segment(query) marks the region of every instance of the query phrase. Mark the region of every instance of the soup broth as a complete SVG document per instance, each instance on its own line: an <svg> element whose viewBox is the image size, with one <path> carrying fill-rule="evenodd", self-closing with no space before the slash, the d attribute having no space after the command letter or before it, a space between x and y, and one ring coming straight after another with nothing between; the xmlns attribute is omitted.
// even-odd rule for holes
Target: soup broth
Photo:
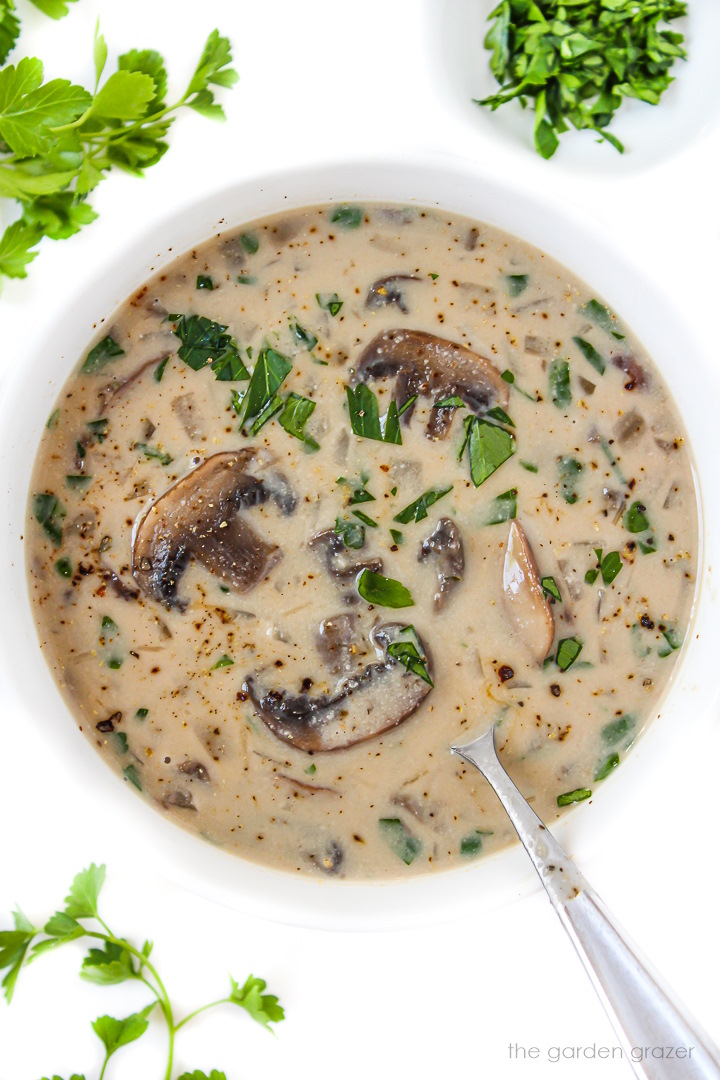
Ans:
<svg viewBox="0 0 720 1080"><path fill-rule="evenodd" d="M513 841L512 827L482 777L448 750L495 725L501 760L547 822L606 782L656 708L671 675L689 621L696 579L698 524L690 455L682 422L657 370L627 326L581 281L542 252L495 228L432 209L334 204L271 217L207 240L154 277L113 314L64 386L42 437L33 473L26 536L29 587L43 653L81 729L120 777L172 820L236 854L292 872L357 879L414 875L466 863Z"/></svg>

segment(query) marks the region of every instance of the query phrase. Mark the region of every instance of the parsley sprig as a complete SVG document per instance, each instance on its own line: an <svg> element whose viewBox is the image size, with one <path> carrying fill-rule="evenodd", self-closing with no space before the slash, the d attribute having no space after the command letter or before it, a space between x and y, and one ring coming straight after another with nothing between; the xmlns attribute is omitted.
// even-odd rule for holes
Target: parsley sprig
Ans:
<svg viewBox="0 0 720 1080"><path fill-rule="evenodd" d="M672 81L671 70L676 60L686 58L682 35L663 26L685 15L688 7L684 0L568 0L502 0L488 17L492 25L485 38L485 47L491 51L490 68L501 87L500 91L475 103L495 109L516 98L524 108L529 102L534 106L534 140L536 150L548 160L558 148L560 135L571 128L591 130L622 153L625 147L606 129L626 98L635 98L656 106Z"/></svg>
<svg viewBox="0 0 720 1080"><path fill-rule="evenodd" d="M104 987L135 981L151 992L152 1000L138 1011L120 1019L106 1015L99 1016L91 1026L104 1045L105 1055L100 1074L102 1080L110 1059L121 1047L139 1039L146 1032L152 1013L160 1013L168 1031L168 1047L165 1080L172 1080L175 1034L198 1014L226 1003L241 1007L257 1022L269 1030L271 1024L284 1020L284 1011L276 996L265 993L266 982L250 974L242 986L231 977L229 994L196 1009L177 1021L167 990L156 967L150 959L153 947L152 941L145 941L140 948L112 931L99 912L98 899L105 880L105 866L92 864L74 878L62 910L55 912L42 928L34 926L18 908L13 915L14 929L0 931L0 970L7 969L1 984L9 1004L21 970L28 962L70 942L82 940L90 946L82 962L80 976L87 981ZM224 1080L224 1074L213 1069L209 1074L199 1071L184 1073L180 1080ZM84 1076L74 1074L72 1080L85 1080Z"/></svg>
<svg viewBox="0 0 720 1080"><path fill-rule="evenodd" d="M232 86L239 78L233 69L230 42L213 29L206 42L197 65L184 93L172 104L166 102L167 76L163 57L158 51L134 49L119 56L117 70L104 78L108 50L103 36L97 32L94 45L95 85L91 91L66 79L44 80L43 63L37 58L25 57L0 69L0 197L15 201L21 217L8 226L0 239L0 276L24 278L42 238L67 239L97 217L86 198L114 167L140 176L160 160L169 147L166 138L178 110L186 106L209 118L224 119L223 109L215 99L215 88ZM15 44L19 28L12 0L2 0L0 7L0 62L4 63ZM56 18L68 11L62 0L35 0L37 6Z"/></svg>

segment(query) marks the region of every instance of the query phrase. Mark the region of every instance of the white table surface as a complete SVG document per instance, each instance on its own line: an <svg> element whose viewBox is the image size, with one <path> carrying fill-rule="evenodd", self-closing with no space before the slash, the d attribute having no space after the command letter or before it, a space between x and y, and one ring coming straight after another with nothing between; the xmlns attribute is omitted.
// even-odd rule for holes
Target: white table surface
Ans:
<svg viewBox="0 0 720 1080"><path fill-rule="evenodd" d="M141 181L119 174L102 183L93 200L101 218L72 241L44 246L28 281L6 283L0 303L1 365L17 364L111 250L193 196L282 166L410 148L478 159L496 175L518 176L593 215L647 266L648 277L670 285L689 312L709 313L695 331L715 355L720 277L719 130L707 130L677 154L645 168L612 159L614 151L588 143L585 168L576 168L571 153L547 164L507 138L495 139L489 118L465 101L442 37L443 19L468 9L466 0L398 0L378 6L351 0L216 0L202 5L188 0L81 0L62 23L52 23L18 0L25 28L19 51L42 56L50 74L92 82L92 31L98 15L112 55L131 47L155 46L165 53L173 86L179 89L208 31L217 26L232 39L241 82L223 94L229 121L222 127L189 113L175 123L167 157ZM138 878L130 860L110 863L104 901L108 920L133 940L154 939L158 965L181 1012L224 992L227 975L262 974L287 1009L275 1039L230 1006L194 1023L178 1037L175 1076L186 1068L223 1069L231 1080L343 1076L344 1080L467 1075L494 1078L626 1078L630 1070L622 1060L581 1056L617 1041L543 895L538 891L485 919L483 930L470 919L407 932L350 934L303 930L249 918L180 891L158 876ZM715 1038L720 1041L717 808L720 726L716 715L707 724L703 754L680 738L665 802L638 810L583 869L618 917ZM51 913L78 868L108 856L62 831L62 783L49 753L4 713L0 792L0 926L17 900L32 918ZM76 978L82 952L71 945L24 972L10 1009L0 1002L0 1080L29 1080L79 1071L96 1078L102 1058L89 1021L104 1012L122 1016L146 1003L140 987L95 988ZM119 1052L106 1073L113 1080L163 1076L163 1030L159 1023L140 1042ZM536 1058L509 1057L510 1043L539 1048ZM551 1062L551 1047L573 1058Z"/></svg>

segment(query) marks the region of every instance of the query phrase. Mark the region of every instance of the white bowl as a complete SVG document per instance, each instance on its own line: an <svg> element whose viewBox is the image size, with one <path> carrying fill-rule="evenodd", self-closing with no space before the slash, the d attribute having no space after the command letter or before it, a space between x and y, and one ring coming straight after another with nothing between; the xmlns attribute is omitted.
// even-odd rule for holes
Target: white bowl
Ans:
<svg viewBox="0 0 720 1080"><path fill-rule="evenodd" d="M96 328L151 273L214 232L280 210L329 201L388 201L440 206L498 226L539 246L587 281L637 332L670 385L692 438L700 490L705 493L699 578L695 613L681 660L659 715L623 765L591 800L565 817L553 831L583 861L620 830L640 792L657 799L663 798L661 778L681 737L688 738L707 718L715 692L717 662L710 629L720 604L710 582L710 565L720 563L720 505L708 497L714 483L718 394L713 373L669 297L658 293L592 223L553 203L484 177L473 164L414 155L412 160L348 163L277 174L231 187L164 219L140 242L116 253L96 279L91 295L77 295L59 325L49 327L43 347L15 367L0 396L0 457L7 465L3 476L8 524L0 536L0 562L7 570L4 617L0 622L0 685L7 717L24 726L29 765L35 745L52 750L63 794L61 808L51 792L27 791L42 815L61 815L64 829L81 832L89 853L163 873L177 884L253 915L306 926L349 929L406 927L485 910L507 903L537 887L529 862L519 847L456 871L384 884L349 884L295 877L236 858L172 825L113 776L78 728L56 688L39 648L27 593L22 535L31 468L39 438L58 392Z"/></svg>

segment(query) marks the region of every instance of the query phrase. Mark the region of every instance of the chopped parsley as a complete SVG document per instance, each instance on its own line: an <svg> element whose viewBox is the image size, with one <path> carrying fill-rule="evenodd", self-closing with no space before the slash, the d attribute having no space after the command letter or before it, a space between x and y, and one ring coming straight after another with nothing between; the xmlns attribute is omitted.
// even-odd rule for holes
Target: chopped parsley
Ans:
<svg viewBox="0 0 720 1080"><path fill-rule="evenodd" d="M214 289L214 283L211 276L203 274L198 274L196 280L196 289L199 290L203 289L213 291Z"/></svg>
<svg viewBox="0 0 720 1080"><path fill-rule="evenodd" d="M579 312L587 317L594 323L610 335L619 340L624 340L625 335L617 331L617 317L605 306L595 299L591 299L579 308Z"/></svg>
<svg viewBox="0 0 720 1080"><path fill-rule="evenodd" d="M602 549L598 548L595 551L597 563L596 567L589 569L585 575L585 583L592 585L600 574L605 585L611 584L620 572L623 565L623 561L618 551L612 551L603 556Z"/></svg>
<svg viewBox="0 0 720 1080"><path fill-rule="evenodd" d="M65 483L72 489L76 489L83 490L87 488L92 481L92 476L85 474L69 474L65 476Z"/></svg>
<svg viewBox="0 0 720 1080"><path fill-rule="evenodd" d="M548 370L548 380L551 399L558 409L565 409L572 403L572 393L570 383L570 370L568 360L554 359L550 364Z"/></svg>
<svg viewBox="0 0 720 1080"><path fill-rule="evenodd" d="M617 719L610 722L603 726L601 733L602 738L604 742L612 746L624 740L634 728L636 723L635 717L631 714L624 714Z"/></svg>
<svg viewBox="0 0 720 1080"><path fill-rule="evenodd" d="M314 438L305 432L305 425L317 406L315 402L298 394L291 392L286 399L278 419L281 426L291 435L300 440L311 450L319 450L319 444Z"/></svg>
<svg viewBox="0 0 720 1080"><path fill-rule="evenodd" d="M55 564L56 571L62 578L71 578L73 574L73 570L71 562L66 556L57 560Z"/></svg>
<svg viewBox="0 0 720 1080"><path fill-rule="evenodd" d="M197 371L209 365L218 381L241 381L250 378L248 371L239 355L237 344L231 336L225 333L227 326L213 321L204 316L191 314L182 315L170 314L167 319L176 324L173 328L173 333L182 343L178 349L178 355L188 366Z"/></svg>
<svg viewBox="0 0 720 1080"><path fill-rule="evenodd" d="M357 550L361 549L364 545L365 539L365 530L363 525L356 522L337 517L334 530L336 534L341 536L345 547Z"/></svg>
<svg viewBox="0 0 720 1080"><path fill-rule="evenodd" d="M244 251L249 254L256 254L259 248L259 239L254 233L241 233L239 239Z"/></svg>
<svg viewBox="0 0 720 1080"><path fill-rule="evenodd" d="M514 274L512 275L505 275L508 293L510 297L516 297L523 293L527 287L529 280L529 274Z"/></svg>
<svg viewBox="0 0 720 1080"><path fill-rule="evenodd" d="M360 207L346 204L336 208L331 212L330 219L331 223L337 224L346 229L355 229L362 223L363 212Z"/></svg>
<svg viewBox="0 0 720 1080"><path fill-rule="evenodd" d="M453 484L445 488L428 490L394 516L393 520L401 524L417 523L428 517L428 508L436 503L453 489Z"/></svg>
<svg viewBox="0 0 720 1080"><path fill-rule="evenodd" d="M624 523L625 527L629 532L634 534L646 531L650 526L649 520L646 513L646 509L645 505L638 501L634 501L625 513L624 518Z"/></svg>
<svg viewBox="0 0 720 1080"><path fill-rule="evenodd" d="M483 842L486 837L493 835L492 831L479 829L475 829L461 839L459 851L462 856L471 857L478 855L482 852Z"/></svg>
<svg viewBox="0 0 720 1080"><path fill-rule="evenodd" d="M385 417L380 418L376 394L365 384L361 383L354 388L348 386L346 389L351 426L353 433L360 437L400 445L402 441L399 423L399 415L396 403L392 401Z"/></svg>
<svg viewBox="0 0 720 1080"><path fill-rule="evenodd" d="M366 568L361 573L357 582L357 588L359 595L369 603L374 605L392 608L401 608L414 606L414 601L408 589L398 581L374 572Z"/></svg>
<svg viewBox="0 0 720 1080"><path fill-rule="evenodd" d="M603 780L620 764L620 758L618 752L612 752L598 768L594 775L594 780L599 781Z"/></svg>
<svg viewBox="0 0 720 1080"><path fill-rule="evenodd" d="M557 796L557 803L558 807L562 807L586 800L591 797L592 791L587 788L579 788Z"/></svg>
<svg viewBox="0 0 720 1080"><path fill-rule="evenodd" d="M600 375L603 375L606 367L605 360L589 341L576 336L572 339L585 358Z"/></svg>
<svg viewBox="0 0 720 1080"><path fill-rule="evenodd" d="M502 523L516 518L517 510L517 489L513 488L500 494L491 502L486 515L483 520L483 524L488 526Z"/></svg>
<svg viewBox="0 0 720 1080"><path fill-rule="evenodd" d="M576 637L561 639L558 643L555 659L557 666L563 671L568 670L575 662L581 653L583 646L582 642Z"/></svg>
<svg viewBox="0 0 720 1080"><path fill-rule="evenodd" d="M414 626L409 625L402 628L399 638L388 646L387 652L389 656L404 666L406 670L418 676L432 687L434 685L427 669L428 661L421 648Z"/></svg>
<svg viewBox="0 0 720 1080"><path fill-rule="evenodd" d="M170 357L166 356L156 367L153 372L154 381L158 383L162 381L163 376Z"/></svg>
<svg viewBox="0 0 720 1080"><path fill-rule="evenodd" d="M421 841L413 835L399 818L383 818L379 820L380 835L391 849L406 865L410 865L421 850Z"/></svg>
<svg viewBox="0 0 720 1080"><path fill-rule="evenodd" d="M332 317L337 316L343 306L343 302L336 293L317 293L316 298L317 302L321 309L328 311Z"/></svg>
<svg viewBox="0 0 720 1080"><path fill-rule="evenodd" d="M553 600L562 603L561 593L553 576L546 576L541 579L541 585L543 592Z"/></svg>
<svg viewBox="0 0 720 1080"><path fill-rule="evenodd" d="M302 346L308 351L312 351L318 343L318 338L312 332L308 331L294 318L290 320L290 327L291 333L296 342Z"/></svg>
<svg viewBox="0 0 720 1080"><path fill-rule="evenodd" d="M102 369L115 358L125 355L125 350L115 341L111 335L107 335L95 346L89 352L81 368L81 374L94 374Z"/></svg>
<svg viewBox="0 0 720 1080"><path fill-rule="evenodd" d="M469 447L470 473L474 486L478 487L515 453L515 440L513 435L504 428L476 416L469 416L464 419L464 435L458 455L458 460L462 459L466 447Z"/></svg>
<svg viewBox="0 0 720 1080"><path fill-rule="evenodd" d="M262 349L254 366L248 387L243 399L244 407L243 426L258 417L274 399L278 390L292 369L292 364L286 357L269 346ZM282 407L282 399L278 407Z"/></svg>
<svg viewBox="0 0 720 1080"><path fill-rule="evenodd" d="M33 512L36 519L52 542L58 547L62 542L62 528L59 523L66 515L66 510L55 495L51 493L42 493L34 495L33 502Z"/></svg>
<svg viewBox="0 0 720 1080"><path fill-rule="evenodd" d="M580 477L584 469L584 465L572 456L566 456L558 459L558 482L560 486L560 493L565 501L571 505L576 503L579 497L577 489Z"/></svg>
<svg viewBox="0 0 720 1080"><path fill-rule="evenodd" d="M231 666L233 666L235 662L231 657L224 653L217 662L211 667L211 671Z"/></svg>
<svg viewBox="0 0 720 1080"><path fill-rule="evenodd" d="M153 446L143 442L137 442L133 444L133 448L142 452L146 458L156 460L163 466L169 465L173 460L172 455Z"/></svg>

